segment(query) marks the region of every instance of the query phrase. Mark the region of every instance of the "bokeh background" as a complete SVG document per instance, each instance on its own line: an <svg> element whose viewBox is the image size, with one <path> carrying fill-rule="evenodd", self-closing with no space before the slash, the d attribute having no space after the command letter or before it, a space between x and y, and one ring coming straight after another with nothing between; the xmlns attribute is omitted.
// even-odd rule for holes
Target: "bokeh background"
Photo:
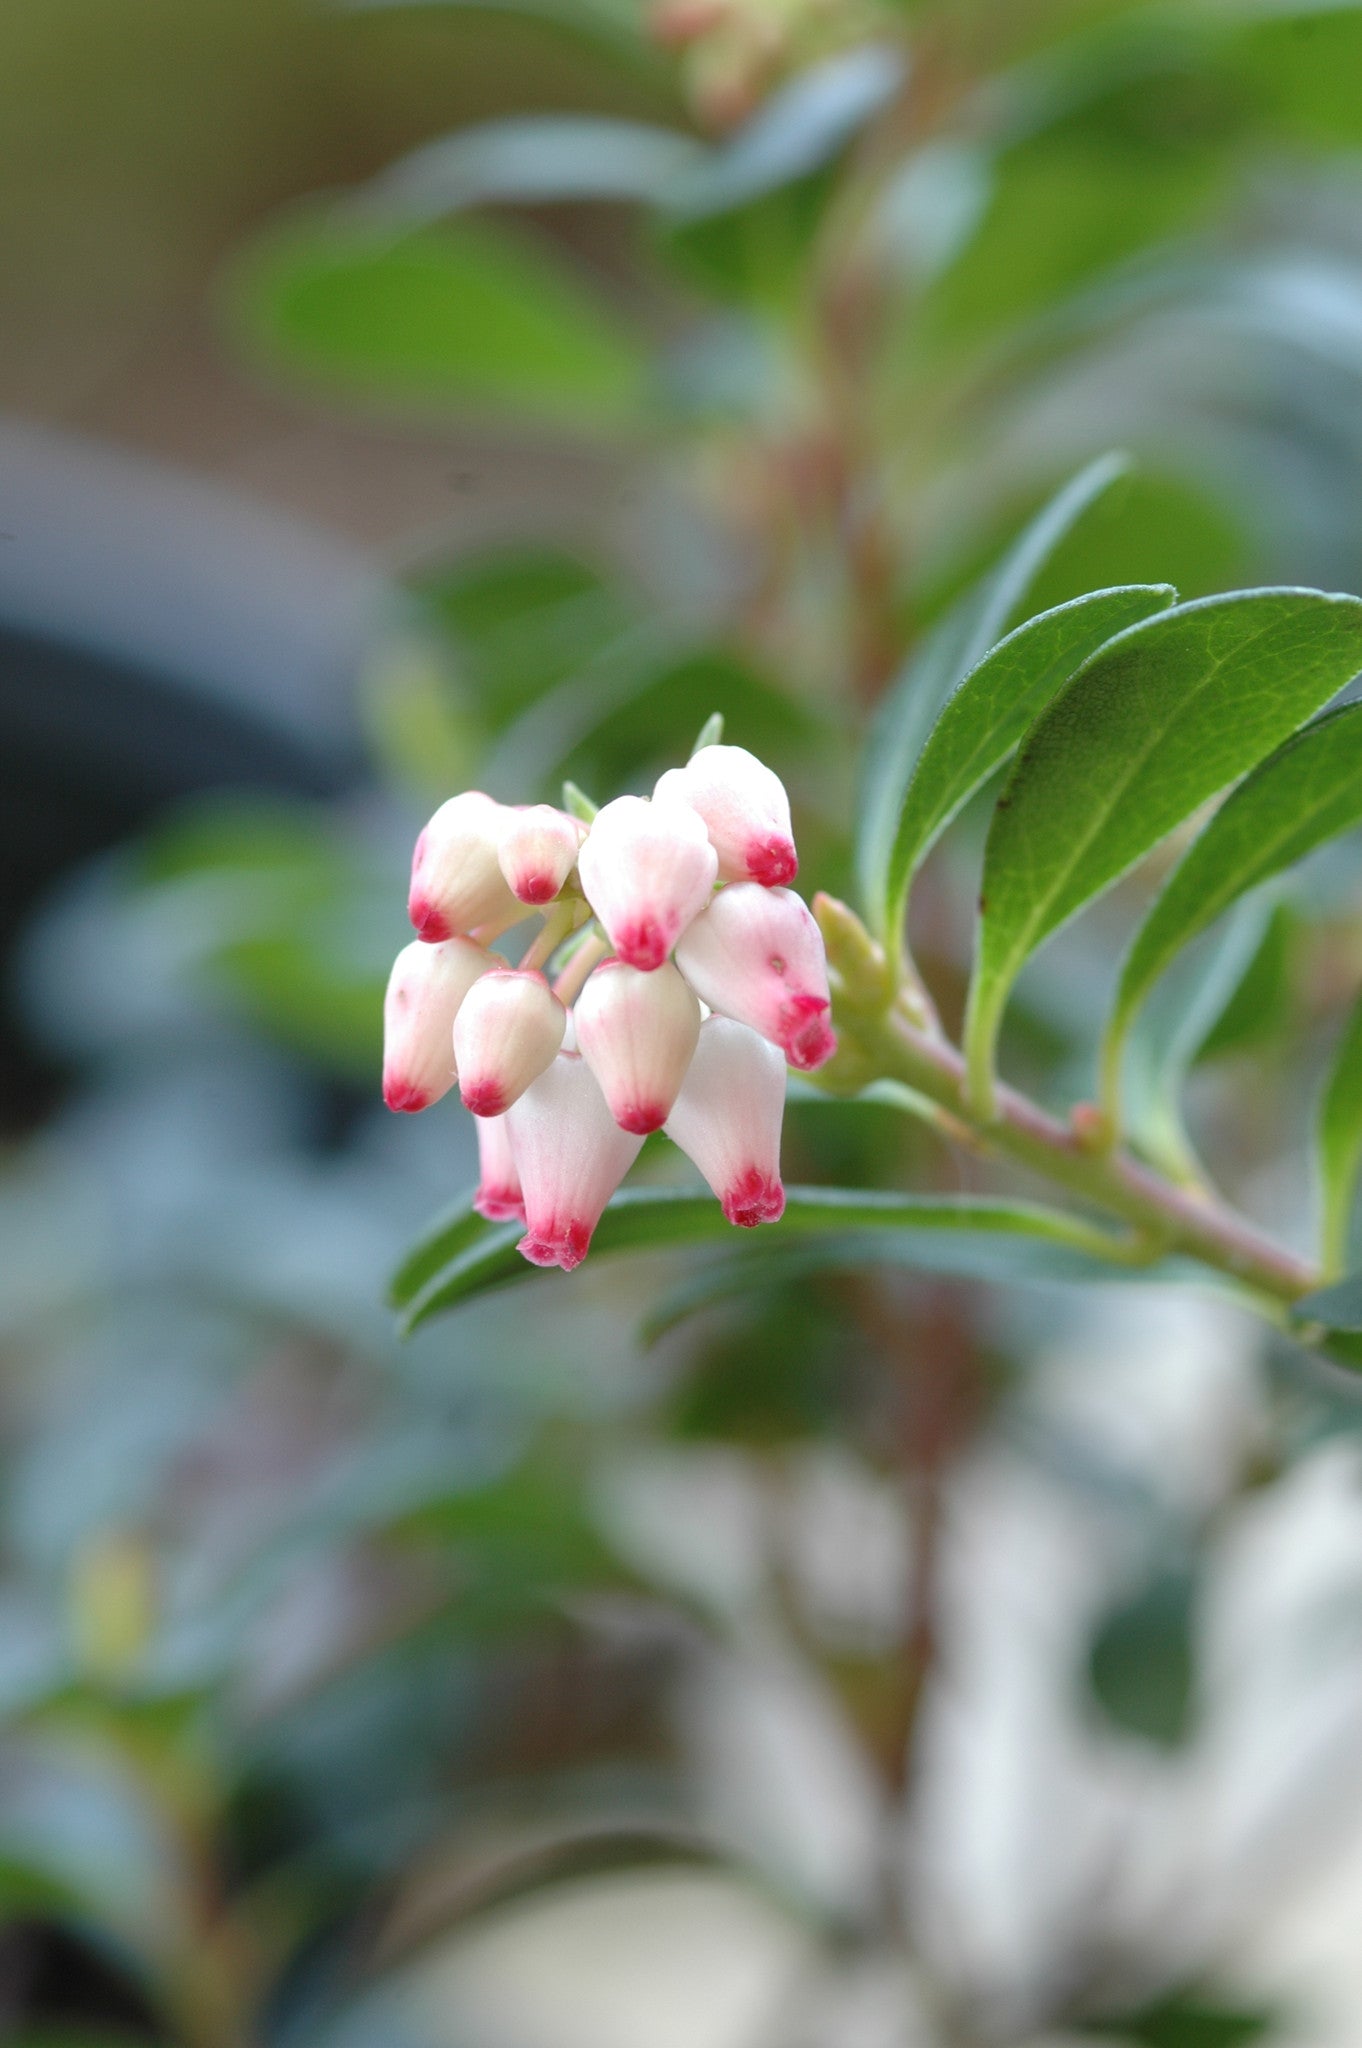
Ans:
<svg viewBox="0 0 1362 2048"><path fill-rule="evenodd" d="M761 1271L737 1293L673 1257L536 1279L399 1341L383 1288L406 1242L476 1174L462 1111L393 1119L377 1101L379 1012L413 834L436 800L473 783L513 800L647 788L714 710L790 784L807 883L849 893L857 753L875 700L958 593L1066 474L1113 447L1132 465L1057 552L1034 606L1110 581L1171 579L1187 597L1260 579L1362 589L1362 8L1278 0L411 0L7 0L0 14L0 1459L0 2039L22 2048L1049 2048L1112 2039L1153 2048L1352 2047L1362 2036L1362 1405L1351 1390L1199 1294ZM1348 841L1242 922L1194 1021L1158 1050L1185 1069L1193 1134L1246 1207L1291 1238L1307 1229L1304 1106L1362 967L1359 850ZM1080 1094L1130 895L1055 945L1024 985L1007 1057L1051 1100ZM953 1187L963 1169L893 1107L796 1099L786 1125L792 1179ZM968 815L923 876L914 942L947 1016L959 1013L981 819Z"/></svg>

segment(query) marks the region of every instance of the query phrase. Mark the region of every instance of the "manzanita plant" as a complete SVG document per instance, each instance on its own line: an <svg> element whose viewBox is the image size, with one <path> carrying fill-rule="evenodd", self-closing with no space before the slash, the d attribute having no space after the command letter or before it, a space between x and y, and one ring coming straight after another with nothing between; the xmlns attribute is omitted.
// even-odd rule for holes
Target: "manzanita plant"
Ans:
<svg viewBox="0 0 1362 2048"><path fill-rule="evenodd" d="M1343 1359L1362 1320L1362 1283L1341 1279L1362 1140L1362 1027L1347 1028L1319 1112L1320 1233L1315 1254L1276 1241L1219 1195L1180 1132L1177 1061L1169 1062L1163 1125L1127 1118L1123 1075L1149 996L1184 948L1258 889L1362 818L1362 704L1333 702L1362 669L1362 599L1301 588L1243 590L1183 604L1168 584L1104 588L1027 617L1027 595L1051 551L1121 470L1109 460L1085 470L1042 511L998 567L938 628L884 702L868 743L859 832L860 912L823 893L809 911L786 885L796 871L786 796L775 774L709 724L686 768L664 773L650 801L624 795L597 812L572 789L564 811L500 807L477 793L451 799L417 843L410 915L422 937L398 958L389 995L387 1100L419 1108L455 1083L479 1118L484 1180L476 1196L424 1237L398 1275L394 1296L412 1324L514 1274L513 1245L535 1263L576 1266L597 1228L602 1249L709 1237L719 1219L671 1185L614 1193L650 1131L663 1128L701 1169L731 1223L782 1222L783 1237L812 1233L831 1263L855 1264L872 1234L891 1234L908 1264L969 1271L981 1245L1014 1244L1018 1277L1143 1272L1214 1277L1270 1319ZM1128 945L1104 1034L1096 1095L1059 1114L1009 1087L998 1070L999 1037L1017 976L1044 942L1210 805ZM991 1197L780 1187L781 1057L839 1097L886 1090L962 1148L1025 1168L1065 1198L1062 1207ZM914 875L956 815L1008 762L984 846L973 964L960 1042L945 1031L906 942ZM486 948L522 922L527 905L543 906L543 925L515 968Z"/></svg>

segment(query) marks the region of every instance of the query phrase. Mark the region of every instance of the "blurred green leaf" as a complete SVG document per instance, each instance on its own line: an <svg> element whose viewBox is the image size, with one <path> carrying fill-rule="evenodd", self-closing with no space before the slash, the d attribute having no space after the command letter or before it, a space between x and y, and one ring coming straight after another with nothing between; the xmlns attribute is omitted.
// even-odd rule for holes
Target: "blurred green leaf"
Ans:
<svg viewBox="0 0 1362 2048"><path fill-rule="evenodd" d="M1065 535L1129 467L1124 457L1110 454L1085 467L1042 507L982 581L962 597L909 660L878 708L864 751L858 815L856 870L864 907L877 930L889 897L888 880L903 793L942 704L1024 612L1032 585Z"/></svg>
<svg viewBox="0 0 1362 2048"><path fill-rule="evenodd" d="M365 212L412 223L483 203L600 200L663 201L678 181L695 172L707 154L699 140L671 128L603 116L538 115L507 118L464 128L401 157L365 187L359 203Z"/></svg>
<svg viewBox="0 0 1362 2048"><path fill-rule="evenodd" d="M1127 954L1104 1046L1109 1106L1115 1112L1119 1066L1126 1037L1136 1011L1182 947L1214 921L1239 897L1291 866L1326 841L1362 822L1362 705L1351 704L1329 713L1293 736L1231 793L1184 855L1159 896Z"/></svg>
<svg viewBox="0 0 1362 2048"><path fill-rule="evenodd" d="M488 408L573 430L616 430L640 423L648 370L647 350L622 315L546 245L503 224L464 220L400 235L354 215L310 211L269 230L238 260L229 279L229 310L242 344L266 368L302 379L336 395L410 409L463 410Z"/></svg>
<svg viewBox="0 0 1362 2048"><path fill-rule="evenodd" d="M1354 1273L1331 1285L1303 1296L1293 1304L1290 1312L1292 1321L1297 1324L1319 1323L1328 1329L1348 1333L1362 1333L1362 1273Z"/></svg>
<svg viewBox="0 0 1362 2048"><path fill-rule="evenodd" d="M447 10L455 14L466 13L507 14L541 22L598 44L612 53L636 60L648 58L652 51L641 31L640 11L635 0L329 0L338 11L355 13L412 9Z"/></svg>
<svg viewBox="0 0 1362 2048"><path fill-rule="evenodd" d="M1083 2020L1083 2032L1131 2044L1131 2048L1249 2048L1249 2044L1266 2039L1278 2031L1278 2017L1266 2010L1227 2005L1194 1990L1172 1993L1127 2015Z"/></svg>
<svg viewBox="0 0 1362 2048"><path fill-rule="evenodd" d="M990 1238L1022 1238L1072 1248L1096 1264L1109 1252L1120 1259L1120 1244L1097 1227L1033 1204L968 1198L939 1199L866 1191L788 1187L785 1216L774 1229L788 1233L870 1231L915 1232L926 1246L967 1234ZM478 1293L532 1275L514 1247L524 1228L518 1223L471 1225L467 1211L443 1216L415 1246L392 1283L390 1299L406 1311L404 1326L409 1332L434 1315ZM640 1187L621 1191L605 1211L592 1242L593 1253L655 1249L729 1238L732 1230L714 1198L681 1190ZM954 1255L947 1242L944 1257Z"/></svg>
<svg viewBox="0 0 1362 2048"><path fill-rule="evenodd" d="M911 877L941 831L1003 761L1050 698L1088 657L1125 627L1176 602L1177 593L1168 585L1121 588L1095 592L1021 624L988 652L947 701L918 758L905 793L889 867L886 929L900 929Z"/></svg>
<svg viewBox="0 0 1362 2048"><path fill-rule="evenodd" d="M1087 1668L1091 1693L1109 1719L1122 1731L1171 1750L1188 1742L1195 1725L1195 1611L1198 1584L1190 1565L1158 1568L1133 1594L1110 1609L1096 1628L1089 1648Z"/></svg>
<svg viewBox="0 0 1362 2048"><path fill-rule="evenodd" d="M1129 629L1091 659L1059 694L1025 738L993 817L985 852L978 948L966 1030L971 1086L978 1104L991 1096L994 1052L1002 1014L1017 973L1035 948L1229 782L1253 766L1356 673L1362 662L1362 601L1315 592L1268 589L1181 605Z"/></svg>
<svg viewBox="0 0 1362 2048"><path fill-rule="evenodd" d="M1299 922L1288 903L1274 902L1258 948L1220 1014L1197 1048L1195 1059L1197 1064L1248 1051L1269 1039L1282 1028L1290 1013L1293 993L1293 946Z"/></svg>
<svg viewBox="0 0 1362 2048"><path fill-rule="evenodd" d="M1321 1196L1321 1256L1326 1272L1337 1272L1346 1260L1351 1216L1362 1159L1362 1000L1353 1008L1340 1037L1318 1107L1316 1123L1316 1154Z"/></svg>

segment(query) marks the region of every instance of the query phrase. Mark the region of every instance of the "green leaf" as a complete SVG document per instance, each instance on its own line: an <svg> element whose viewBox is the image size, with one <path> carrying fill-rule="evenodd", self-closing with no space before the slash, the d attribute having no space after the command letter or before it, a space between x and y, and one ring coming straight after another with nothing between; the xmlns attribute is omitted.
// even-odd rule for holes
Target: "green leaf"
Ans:
<svg viewBox="0 0 1362 2048"><path fill-rule="evenodd" d="M588 825L593 822L600 808L575 782L567 778L562 785L562 806L571 816Z"/></svg>
<svg viewBox="0 0 1362 2048"><path fill-rule="evenodd" d="M978 1112L991 1115L996 1041L1005 1005L1019 970L1040 944L1152 849L1175 826L1266 755L1362 667L1362 600L1310 591L1263 590L1207 599L1176 607L1126 630L1093 657L1049 705L1022 745L995 813L986 845L977 954L965 1032L971 1094Z"/></svg>
<svg viewBox="0 0 1362 2048"><path fill-rule="evenodd" d="M722 743L724 728L724 717L722 713L714 712L707 718L698 735L691 753L691 759L704 748Z"/></svg>
<svg viewBox="0 0 1362 2048"><path fill-rule="evenodd" d="M558 28L636 60L647 58L651 51L648 39L641 33L642 23L637 0L331 0L331 4L344 12L361 12L416 9L437 9L460 13L486 13L516 16Z"/></svg>
<svg viewBox="0 0 1362 2048"><path fill-rule="evenodd" d="M890 45L872 43L853 48L805 70L774 92L739 131L693 170L671 195L670 210L679 220L697 221L747 205L817 171L839 153L865 123L888 104L898 92L905 76L902 56Z"/></svg>
<svg viewBox="0 0 1362 2048"><path fill-rule="evenodd" d="M1113 2039L1129 2048L1247 2048L1279 2033L1279 2016L1267 2010L1228 2005L1191 1989L1169 1994L1132 2012L1084 2020L1083 2034Z"/></svg>
<svg viewBox="0 0 1362 2048"><path fill-rule="evenodd" d="M1316 1155L1321 1194L1321 1260L1326 1273L1338 1273L1346 1258L1352 1209L1359 1170L1362 1166L1362 1000L1358 1001L1345 1025L1319 1103L1316 1122Z"/></svg>
<svg viewBox="0 0 1362 2048"><path fill-rule="evenodd" d="M1186 1076L1220 1026L1259 955L1278 908L1268 896L1261 896L1239 903L1219 930L1190 947L1138 1018L1129 1038L1125 1066L1124 1121L1126 1130L1142 1151L1174 1178L1196 1179L1201 1173L1181 1119L1180 1098Z"/></svg>
<svg viewBox="0 0 1362 2048"><path fill-rule="evenodd" d="M617 430L639 421L648 367L644 343L582 278L531 236L483 221L464 220L395 237L389 227L351 215L308 213L268 233L237 263L229 281L229 308L244 346L270 369L305 379L328 393L412 409L493 409L572 429Z"/></svg>
<svg viewBox="0 0 1362 2048"><path fill-rule="evenodd" d="M365 187L360 202L366 213L378 213L410 224L483 203L607 200L660 202L681 177L697 172L709 153L695 137L657 125L607 117L547 115L514 117L472 125L427 144L399 159Z"/></svg>
<svg viewBox="0 0 1362 2048"><path fill-rule="evenodd" d="M1291 866L1327 840L1362 822L1362 704L1351 704L1331 712L1292 737L1232 792L1179 862L1129 950L1104 1044L1104 1094L1109 1111L1116 1116L1123 1046L1137 1010L1179 951L1244 894Z"/></svg>
<svg viewBox="0 0 1362 2048"><path fill-rule="evenodd" d="M1291 1320L1296 1324L1323 1324L1327 1329L1350 1333L1362 1333L1362 1273L1354 1273L1337 1282L1300 1298L1291 1306Z"/></svg>
<svg viewBox="0 0 1362 2048"><path fill-rule="evenodd" d="M1120 1601L1100 1621L1088 1650L1088 1678L1093 1695L1115 1726L1168 1750L1182 1746L1192 1736L1195 1719L1195 1607L1197 1588L1195 1574L1185 1563L1158 1568L1131 1596Z"/></svg>
<svg viewBox="0 0 1362 2048"><path fill-rule="evenodd" d="M899 930L912 876L942 830L1010 752L1059 687L1110 638L1132 624L1175 603L1177 592L1169 585L1123 587L1091 593L1024 622L990 650L948 699L922 750L907 786L890 861L888 928Z"/></svg>
<svg viewBox="0 0 1362 2048"><path fill-rule="evenodd" d="M1125 1252L1124 1242L1083 1221L1033 1204L964 1198L936 1199L872 1191L787 1187L785 1217L775 1229L782 1233L873 1231L914 1232L923 1238L976 1233L989 1237L1037 1240L1085 1254L1095 1265L1106 1258L1119 1263ZM487 1224L466 1208L443 1215L409 1255L392 1286L393 1302L407 1311L403 1324L407 1331L472 1296L532 1275L514 1247L524 1231L519 1223ZM645 1250L730 1239L732 1230L712 1196L683 1190L640 1187L621 1191L606 1209L592 1241L593 1256L624 1250Z"/></svg>
<svg viewBox="0 0 1362 2048"><path fill-rule="evenodd" d="M1038 512L987 576L952 607L909 661L879 706L864 750L856 855L857 877L866 914L879 935L885 936L889 902L889 873L903 795L923 745L944 702L1024 612L1031 587L1071 528L1128 470L1127 458L1112 454L1099 459L1078 473Z"/></svg>

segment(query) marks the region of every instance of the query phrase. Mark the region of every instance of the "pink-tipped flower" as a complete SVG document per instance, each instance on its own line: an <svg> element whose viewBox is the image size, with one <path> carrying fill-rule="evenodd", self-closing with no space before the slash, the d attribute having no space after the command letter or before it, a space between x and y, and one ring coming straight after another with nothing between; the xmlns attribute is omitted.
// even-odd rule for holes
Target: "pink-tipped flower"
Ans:
<svg viewBox="0 0 1362 2048"><path fill-rule="evenodd" d="M525 1220L524 1200L506 1117L481 1117L476 1124L480 1164L480 1179L473 1206L488 1221Z"/></svg>
<svg viewBox="0 0 1362 2048"><path fill-rule="evenodd" d="M575 865L584 829L565 813L545 804L512 809L504 818L499 845L499 864L505 880L515 897L523 904L539 907L555 899Z"/></svg>
<svg viewBox="0 0 1362 2048"><path fill-rule="evenodd" d="M808 1072L823 1064L837 1049L830 1021L830 1000L824 942L809 908L790 890L737 882L719 892L707 910L691 924L678 945L677 964L700 998L714 1010L747 1024L783 1050L791 1065Z"/></svg>
<svg viewBox="0 0 1362 2048"><path fill-rule="evenodd" d="M505 929L522 914L501 870L497 853L506 810L482 792L469 791L448 800L434 814L418 838L414 851L408 909L411 923L423 940L435 943L489 924Z"/></svg>
<svg viewBox="0 0 1362 2048"><path fill-rule="evenodd" d="M745 1025L718 1014L705 1019L689 1072L665 1127L667 1135L688 1155L718 1197L728 1222L745 1228L780 1219L785 1205L780 1173L780 1143L785 1097L785 1062L778 1049Z"/></svg>
<svg viewBox="0 0 1362 2048"><path fill-rule="evenodd" d="M643 1135L661 1128L674 1104L696 1048L701 1016L699 1001L670 962L647 974L619 960L608 960L590 974L574 1009L578 1046L602 1089L617 1124L627 1132Z"/></svg>
<svg viewBox="0 0 1362 2048"><path fill-rule="evenodd" d="M396 957L388 983L384 1011L383 1095L389 1109L415 1112L438 1100L451 1088L456 1078L452 1034L457 1014L473 985L499 962L469 938L459 937L435 945L412 941Z"/></svg>
<svg viewBox="0 0 1362 2048"><path fill-rule="evenodd" d="M685 767L666 771L655 786L654 799L680 801L694 809L704 822L718 858L720 879L728 882L750 880L768 887L790 883L798 868L787 795L779 778L760 759L741 747L717 744L701 748Z"/></svg>
<svg viewBox="0 0 1362 2048"><path fill-rule="evenodd" d="M571 1270L581 1263L603 1210L639 1152L643 1139L620 1130L589 1067L579 1054L561 1053L510 1109L507 1121L525 1201L527 1229L517 1248L531 1263Z"/></svg>
<svg viewBox="0 0 1362 2048"><path fill-rule="evenodd" d="M463 1104L479 1118L503 1115L553 1060L563 1043L567 1014L540 972L504 969L485 976L460 1007L453 1029L453 1050Z"/></svg>
<svg viewBox="0 0 1362 2048"><path fill-rule="evenodd" d="M644 972L654 971L664 963L677 939L710 899L719 866L702 820L692 808L673 802L654 803L626 795L604 806L595 818L578 856L581 887L622 961Z"/></svg>

